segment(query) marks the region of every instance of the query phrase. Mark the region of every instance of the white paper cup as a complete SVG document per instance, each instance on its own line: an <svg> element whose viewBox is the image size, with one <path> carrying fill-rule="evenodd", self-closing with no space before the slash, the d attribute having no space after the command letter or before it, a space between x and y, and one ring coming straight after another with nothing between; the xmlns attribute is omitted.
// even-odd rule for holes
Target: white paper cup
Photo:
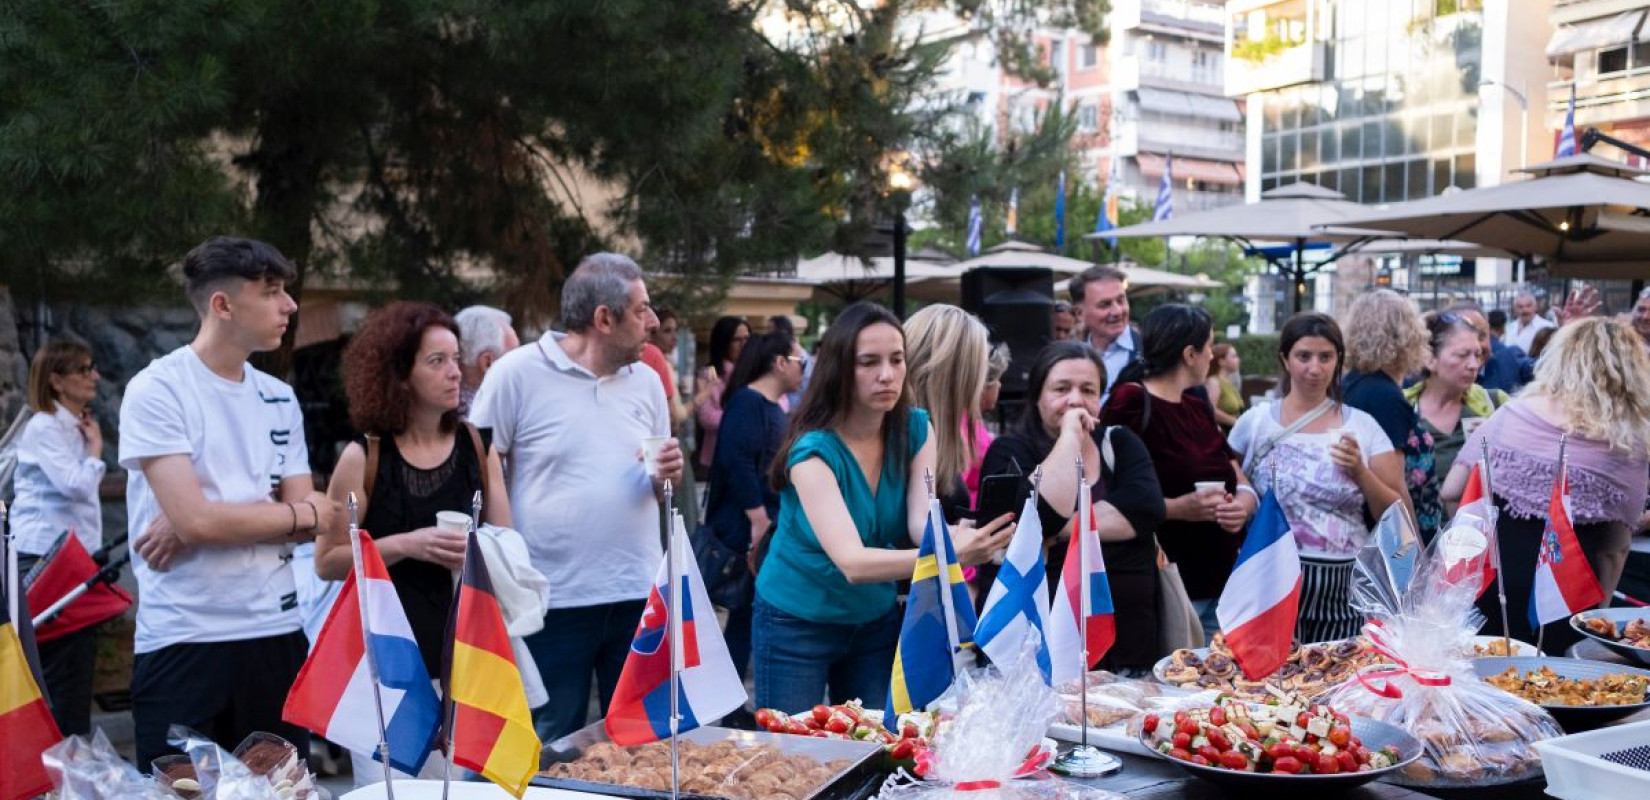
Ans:
<svg viewBox="0 0 1650 800"><path fill-rule="evenodd" d="M663 446L671 438L667 436L643 437L641 444L643 455L644 468L648 476L655 477L659 474L658 459Z"/></svg>
<svg viewBox="0 0 1650 800"><path fill-rule="evenodd" d="M457 511L439 511L436 516L436 527L445 530L460 533L468 533L470 529L471 519L470 515Z"/></svg>
<svg viewBox="0 0 1650 800"><path fill-rule="evenodd" d="M1194 483L1194 489L1196 493L1201 494L1205 492L1218 492L1224 495L1226 485L1224 481L1198 481Z"/></svg>
<svg viewBox="0 0 1650 800"><path fill-rule="evenodd" d="M1326 449L1331 448L1340 443L1342 439L1349 435L1349 431L1343 427L1330 429L1326 432L1327 438Z"/></svg>

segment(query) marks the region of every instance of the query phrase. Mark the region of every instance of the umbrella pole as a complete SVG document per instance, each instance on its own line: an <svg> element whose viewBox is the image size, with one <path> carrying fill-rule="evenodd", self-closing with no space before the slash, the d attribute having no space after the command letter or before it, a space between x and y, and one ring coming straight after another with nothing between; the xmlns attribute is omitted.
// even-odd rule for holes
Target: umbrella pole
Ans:
<svg viewBox="0 0 1650 800"><path fill-rule="evenodd" d="M1303 260L1303 255L1305 240L1297 237L1295 244L1293 276L1291 282L1291 290L1293 298L1292 309L1293 313L1301 313L1303 305L1304 283L1305 274Z"/></svg>

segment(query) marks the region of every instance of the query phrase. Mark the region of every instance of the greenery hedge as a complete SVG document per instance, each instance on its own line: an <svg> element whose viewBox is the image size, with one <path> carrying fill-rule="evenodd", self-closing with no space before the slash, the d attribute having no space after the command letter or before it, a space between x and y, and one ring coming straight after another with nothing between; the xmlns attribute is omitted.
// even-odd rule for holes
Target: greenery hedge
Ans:
<svg viewBox="0 0 1650 800"><path fill-rule="evenodd" d="M1241 362L1241 373L1246 376L1277 376L1279 369L1276 355L1279 342L1278 334L1248 334L1229 341L1237 348Z"/></svg>

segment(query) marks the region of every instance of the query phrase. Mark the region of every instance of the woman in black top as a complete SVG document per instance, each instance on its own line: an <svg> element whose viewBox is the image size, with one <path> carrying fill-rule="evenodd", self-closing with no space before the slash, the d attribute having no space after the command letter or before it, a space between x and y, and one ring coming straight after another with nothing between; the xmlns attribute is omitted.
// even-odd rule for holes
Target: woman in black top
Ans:
<svg viewBox="0 0 1650 800"><path fill-rule="evenodd" d="M1029 372L1028 396L1036 401L1023 412L1015 426L993 442L983 460L982 475L1016 474L1028 477L1040 465L1044 469L1039 491L1038 513L1049 548L1047 554L1051 590L1058 579L1076 505L1078 486L1075 463L1081 457L1094 501L1094 511L1115 609L1116 642L1100 665L1115 672L1138 673L1149 669L1161 655L1159 651L1157 547L1153 532L1165 518L1165 505L1152 462L1141 440L1127 428L1115 427L1108 432L1098 424L1105 369L1099 354L1087 345L1073 340L1050 343L1039 353ZM1109 437L1113 459L1102 465L1101 443Z"/></svg>
<svg viewBox="0 0 1650 800"><path fill-rule="evenodd" d="M448 613L453 598L453 571L463 565L467 535L435 528L438 511L470 513L474 493L485 488L483 521L509 527L511 518L497 453L486 444L487 437L459 418L459 347L457 326L447 314L428 304L397 302L370 314L344 352L342 365L352 424L376 440L377 462L370 495L365 492L369 439L347 444L330 479L329 496L340 503L353 491L362 505L361 528L371 533L395 586L429 674L438 679ZM315 556L316 572L324 579L340 580L352 569L352 554L347 535L347 517L340 516L341 524L317 538Z"/></svg>

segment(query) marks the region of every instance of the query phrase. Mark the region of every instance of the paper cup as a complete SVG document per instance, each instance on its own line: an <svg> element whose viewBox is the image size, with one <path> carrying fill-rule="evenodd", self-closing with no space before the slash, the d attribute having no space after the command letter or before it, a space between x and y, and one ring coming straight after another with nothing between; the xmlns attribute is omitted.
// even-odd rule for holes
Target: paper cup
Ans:
<svg viewBox="0 0 1650 800"><path fill-rule="evenodd" d="M471 519L470 515L456 511L439 511L436 516L436 527L445 530L460 533L467 533L470 529Z"/></svg>
<svg viewBox="0 0 1650 800"><path fill-rule="evenodd" d="M1224 481L1196 481L1194 485L1195 492L1199 494L1206 492L1218 492L1224 495L1226 484Z"/></svg>
<svg viewBox="0 0 1650 800"><path fill-rule="evenodd" d="M651 437L645 437L640 441L643 453L644 468L648 476L655 478L658 474L658 458L663 447L670 437L666 436L655 436Z"/></svg>
<svg viewBox="0 0 1650 800"><path fill-rule="evenodd" d="M1326 434L1327 438L1326 449L1332 448L1339 443L1344 438L1349 435L1349 431L1343 427L1330 429Z"/></svg>

